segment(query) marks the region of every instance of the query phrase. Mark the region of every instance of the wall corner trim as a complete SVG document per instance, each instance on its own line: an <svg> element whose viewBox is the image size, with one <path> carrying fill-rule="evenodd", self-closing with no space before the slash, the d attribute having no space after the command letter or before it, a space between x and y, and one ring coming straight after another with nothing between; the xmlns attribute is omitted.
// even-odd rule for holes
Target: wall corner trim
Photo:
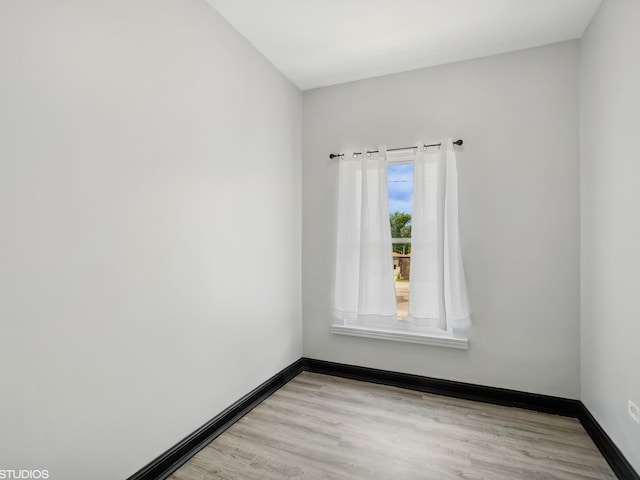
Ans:
<svg viewBox="0 0 640 480"><path fill-rule="evenodd" d="M630 480L640 480L640 474L636 471L623 454L611 439L582 402L580 402L580 409L578 418L584 428L608 463L611 468L619 479Z"/></svg>

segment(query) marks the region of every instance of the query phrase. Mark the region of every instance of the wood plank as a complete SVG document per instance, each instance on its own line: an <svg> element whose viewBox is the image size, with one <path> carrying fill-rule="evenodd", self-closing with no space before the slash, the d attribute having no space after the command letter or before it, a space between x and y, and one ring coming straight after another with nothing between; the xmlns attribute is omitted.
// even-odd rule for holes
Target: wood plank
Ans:
<svg viewBox="0 0 640 480"><path fill-rule="evenodd" d="M461 479L487 480L544 479L573 480L615 479L615 476L578 421L574 419L526 410L464 400L308 372L302 372L198 453L172 475L168 480L293 479L364 479L368 480Z"/></svg>

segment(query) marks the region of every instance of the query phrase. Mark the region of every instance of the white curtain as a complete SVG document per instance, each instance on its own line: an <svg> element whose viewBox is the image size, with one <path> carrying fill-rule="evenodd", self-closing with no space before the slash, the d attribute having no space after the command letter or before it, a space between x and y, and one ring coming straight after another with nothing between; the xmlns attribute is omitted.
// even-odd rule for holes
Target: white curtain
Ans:
<svg viewBox="0 0 640 480"><path fill-rule="evenodd" d="M442 141L440 148L431 148L426 152L418 152L415 159L414 176L414 208L412 220L412 240L409 309L409 321L415 325L435 327L444 330L452 328L467 328L470 324L470 315L458 229L458 189L456 159L451 137Z"/></svg>
<svg viewBox="0 0 640 480"><path fill-rule="evenodd" d="M386 147L378 147L378 153L374 153L369 157L361 155L357 158L344 157L339 164L338 222L335 291L335 316L346 324L394 324L397 320L393 270L391 236L389 218L387 177L386 170Z"/></svg>

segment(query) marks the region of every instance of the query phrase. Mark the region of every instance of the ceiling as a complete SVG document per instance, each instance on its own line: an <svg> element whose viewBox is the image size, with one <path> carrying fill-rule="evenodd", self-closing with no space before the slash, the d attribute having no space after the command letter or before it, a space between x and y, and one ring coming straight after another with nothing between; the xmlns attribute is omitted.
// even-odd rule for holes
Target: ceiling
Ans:
<svg viewBox="0 0 640 480"><path fill-rule="evenodd" d="M581 37L602 0L208 0L211 5L244 36L277 68L302 90L474 58L508 52Z"/></svg>

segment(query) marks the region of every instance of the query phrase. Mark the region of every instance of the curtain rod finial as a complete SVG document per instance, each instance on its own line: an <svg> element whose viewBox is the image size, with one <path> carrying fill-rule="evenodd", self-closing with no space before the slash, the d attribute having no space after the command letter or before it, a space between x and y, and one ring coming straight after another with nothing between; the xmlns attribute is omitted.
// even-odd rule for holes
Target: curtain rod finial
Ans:
<svg viewBox="0 0 640 480"><path fill-rule="evenodd" d="M453 142L454 145L458 145L459 146L463 144L463 140L461 139L459 139Z"/></svg>

